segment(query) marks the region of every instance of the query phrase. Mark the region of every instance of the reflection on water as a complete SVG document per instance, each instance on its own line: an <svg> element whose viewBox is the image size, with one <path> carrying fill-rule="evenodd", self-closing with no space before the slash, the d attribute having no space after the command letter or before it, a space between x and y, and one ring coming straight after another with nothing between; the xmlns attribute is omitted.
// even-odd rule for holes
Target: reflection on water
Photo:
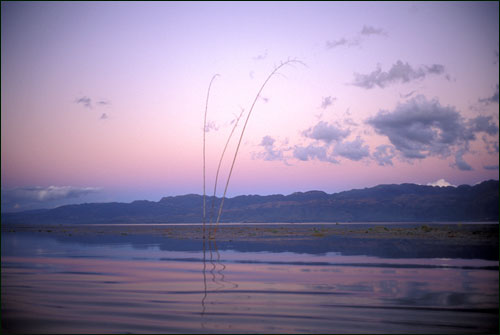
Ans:
<svg viewBox="0 0 500 335"><path fill-rule="evenodd" d="M498 261L479 259L439 258L385 258L367 255L345 255L339 252L317 254L286 252L248 251L244 252L219 248L215 240L208 240L197 250L166 250L153 243L146 243L139 248L128 243L104 243L92 245L59 241L55 238L33 234L2 234L2 326L15 332L56 333L169 333L225 332L230 333L332 333L374 332L387 333L498 333Z"/></svg>

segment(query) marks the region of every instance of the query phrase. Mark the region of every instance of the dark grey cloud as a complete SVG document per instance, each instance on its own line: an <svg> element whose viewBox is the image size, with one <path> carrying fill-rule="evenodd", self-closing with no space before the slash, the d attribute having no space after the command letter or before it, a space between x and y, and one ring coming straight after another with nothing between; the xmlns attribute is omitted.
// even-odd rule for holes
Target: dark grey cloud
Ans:
<svg viewBox="0 0 500 335"><path fill-rule="evenodd" d="M420 95L406 102L400 104L391 112L381 111L375 116L366 121L378 134L386 136L397 151L406 159L421 159L432 156L448 157L454 153L455 159L454 166L461 170L472 170L471 166L463 159L464 155L469 152L469 142L476 139L476 135L481 132L490 135L498 134L498 126L493 122L493 118L488 116L479 116L466 121L456 109L450 106L441 106L437 99L429 100ZM373 154L375 159L382 154L377 152Z"/></svg>
<svg viewBox="0 0 500 335"><path fill-rule="evenodd" d="M387 34L384 30L380 28L376 28L372 26L366 25L364 25L360 33L363 35L369 36L370 35L380 35L387 36Z"/></svg>
<svg viewBox="0 0 500 335"><path fill-rule="evenodd" d="M487 105L494 103L499 103L499 86L497 83L495 92L490 97L484 98L479 99L479 103L480 102Z"/></svg>
<svg viewBox="0 0 500 335"><path fill-rule="evenodd" d="M333 103L336 99L335 97L327 96L328 97L323 97L322 101L321 106L322 109L326 109L329 106L333 104Z"/></svg>
<svg viewBox="0 0 500 335"><path fill-rule="evenodd" d="M490 135L495 135L497 134L499 130L498 126L494 123L493 118L492 116L477 116L477 117L469 120L469 125L470 129L474 132L484 132Z"/></svg>
<svg viewBox="0 0 500 335"><path fill-rule="evenodd" d="M374 154L373 152L373 157L374 159L380 166L393 165L392 159L395 157L396 153L394 147L390 145L381 145L377 147L376 148Z"/></svg>
<svg viewBox="0 0 500 335"><path fill-rule="evenodd" d="M489 154L495 154L499 153L499 144L498 137L492 140L490 136L483 135L482 138L483 141L486 145L486 149Z"/></svg>
<svg viewBox="0 0 500 335"><path fill-rule="evenodd" d="M380 67L368 74L360 74L356 73L354 74L355 78L352 84L361 88L370 89L376 86L383 88L391 84L398 83L398 82L405 83L423 78L430 74L437 75L445 74L445 69L443 65L437 64L429 65L424 65L414 69L410 64L398 60L386 73Z"/></svg>
<svg viewBox="0 0 500 335"><path fill-rule="evenodd" d="M462 148L455 153L455 162L454 166L455 166L460 170L465 171L469 171L473 170L471 166L463 159L464 154L466 154L468 149Z"/></svg>
<svg viewBox="0 0 500 335"><path fill-rule="evenodd" d="M328 124L328 123L323 121L319 121L315 126L310 128L303 132L303 135L309 138L322 141L329 144L334 141L339 141L345 138L350 134L350 130L346 129L342 129L333 125Z"/></svg>
<svg viewBox="0 0 500 335"><path fill-rule="evenodd" d="M417 97L397 106L393 112L381 111L374 117L371 118L366 122L373 127L378 134L387 136L396 149L406 158L412 159L417 158L424 158L429 155L437 155L446 156L450 155L450 147L456 145L463 144L475 138L474 134L466 127L459 113L452 107L442 107L437 100L428 101L422 95Z"/></svg>
<svg viewBox="0 0 500 335"><path fill-rule="evenodd" d="M86 96L82 96L84 97L78 98L75 101L75 103L80 104L87 108L92 108L92 102L91 98L90 98Z"/></svg>
<svg viewBox="0 0 500 335"><path fill-rule="evenodd" d="M355 140L351 141L346 141L340 142L336 144L333 152L334 154L351 160L358 161L366 157L369 157L369 147L366 145L364 145L364 141L358 136Z"/></svg>
<svg viewBox="0 0 500 335"><path fill-rule="evenodd" d="M51 186L47 187L23 187L1 190L1 204L2 210L25 210L39 208L50 208L73 201L76 199L100 192L101 188L90 187L56 186Z"/></svg>

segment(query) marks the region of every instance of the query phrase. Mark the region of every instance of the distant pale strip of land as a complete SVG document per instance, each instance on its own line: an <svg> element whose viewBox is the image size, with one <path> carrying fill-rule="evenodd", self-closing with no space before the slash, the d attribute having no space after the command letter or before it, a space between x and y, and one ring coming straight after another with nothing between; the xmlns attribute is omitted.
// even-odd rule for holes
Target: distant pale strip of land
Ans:
<svg viewBox="0 0 500 335"><path fill-rule="evenodd" d="M312 223L308 224L229 224L219 225L214 233L215 225L206 224L204 229L202 224L192 225L157 225L153 224L95 225L76 224L70 225L2 225L2 232L33 232L70 236L95 235L118 235L122 236L133 235L152 235L175 239L202 240L204 231L206 238L215 239L219 241L258 241L315 239L319 242L322 238L335 237L344 237L364 239L416 239L438 241L461 244L498 244L499 236L499 223L386 223L360 223L356 224L344 223Z"/></svg>

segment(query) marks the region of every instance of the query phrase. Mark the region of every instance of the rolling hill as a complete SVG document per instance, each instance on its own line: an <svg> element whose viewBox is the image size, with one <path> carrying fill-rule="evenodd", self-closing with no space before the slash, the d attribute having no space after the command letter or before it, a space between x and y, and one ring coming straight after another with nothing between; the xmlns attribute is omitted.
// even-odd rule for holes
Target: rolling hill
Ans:
<svg viewBox="0 0 500 335"><path fill-rule="evenodd" d="M380 185L370 188L358 189L332 194L320 191L298 192L288 195L245 195L226 199L221 222L338 222L453 221L499 221L499 181L489 180L473 186L463 185L456 187L442 187L411 184L389 185ZM141 200L128 203L91 203L61 206L53 209L14 213L2 213L2 223L30 224L141 223L198 223L202 221L202 209L203 199L201 195L190 194L181 196L165 197L157 202ZM211 198L207 198L208 213L210 212ZM215 198L216 209L220 202L220 198Z"/></svg>

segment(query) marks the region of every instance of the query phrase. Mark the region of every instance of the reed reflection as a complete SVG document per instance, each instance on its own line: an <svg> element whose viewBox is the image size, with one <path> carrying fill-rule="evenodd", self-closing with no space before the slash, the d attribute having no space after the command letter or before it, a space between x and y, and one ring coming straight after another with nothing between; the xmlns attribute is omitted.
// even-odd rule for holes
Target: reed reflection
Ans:
<svg viewBox="0 0 500 335"><path fill-rule="evenodd" d="M203 239L203 265L202 269L203 283L203 296L201 302L202 311L201 313L202 317L206 314L207 304L209 293L214 293L229 287L228 284L233 288L238 288L239 284L227 280L225 273L227 267L221 260L221 255L218 249L216 240L209 232L208 239ZM209 272L212 285L207 281L207 272ZM207 269L207 263L210 262L210 269Z"/></svg>

